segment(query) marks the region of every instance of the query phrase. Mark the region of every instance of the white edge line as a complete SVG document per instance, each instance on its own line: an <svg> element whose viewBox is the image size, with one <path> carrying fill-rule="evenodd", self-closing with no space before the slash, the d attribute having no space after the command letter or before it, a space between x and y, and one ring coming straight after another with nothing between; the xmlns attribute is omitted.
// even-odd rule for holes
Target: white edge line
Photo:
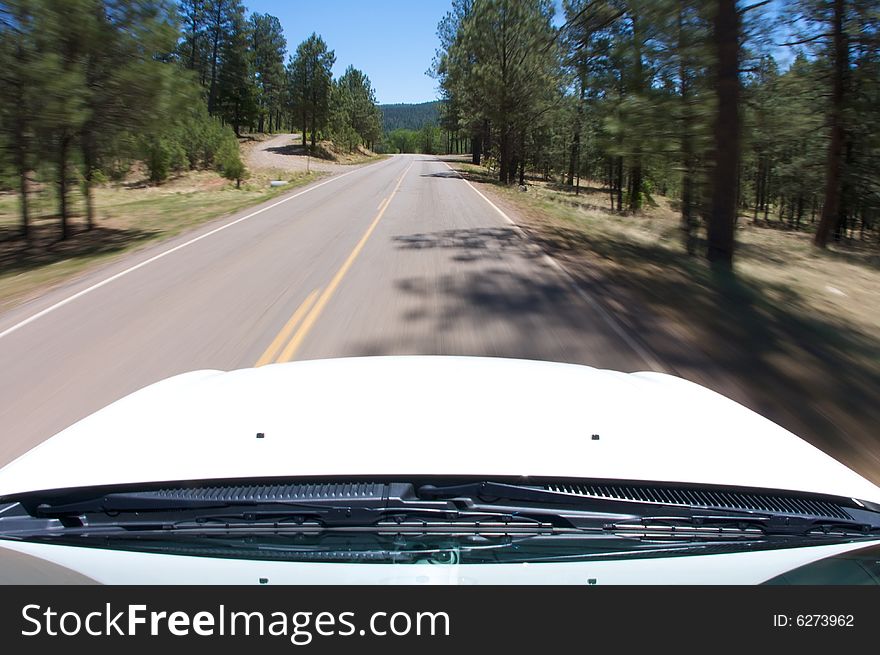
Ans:
<svg viewBox="0 0 880 655"><path fill-rule="evenodd" d="M54 304L10 327L0 333L0 339L81 297L168 255L273 208L332 182L336 181L364 169L360 167L354 170L333 177L325 181L321 182L242 217L218 227L208 232L160 253L131 267L113 275Z"/></svg>
<svg viewBox="0 0 880 655"><path fill-rule="evenodd" d="M541 248L543 259L568 281L578 295L590 305L604 320L608 325L653 371L666 372L667 368L660 363L659 358L644 346L631 337L620 323L597 301L581 287L571 273ZM520 237L527 241L532 242L523 229L492 201L465 178L447 162L442 162L494 209L501 216L511 225Z"/></svg>

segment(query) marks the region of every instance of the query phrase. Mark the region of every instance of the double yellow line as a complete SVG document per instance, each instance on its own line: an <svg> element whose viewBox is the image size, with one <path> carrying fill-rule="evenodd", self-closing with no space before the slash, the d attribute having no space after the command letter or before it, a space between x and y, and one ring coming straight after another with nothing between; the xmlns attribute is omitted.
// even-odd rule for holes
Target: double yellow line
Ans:
<svg viewBox="0 0 880 655"><path fill-rule="evenodd" d="M375 229L401 185L403 180L412 166L412 162L399 178L390 194L380 203L377 214L366 231L328 285L319 295L320 288L313 290L294 312L288 321L256 363L255 367L271 363L292 361L301 345L359 254Z"/></svg>

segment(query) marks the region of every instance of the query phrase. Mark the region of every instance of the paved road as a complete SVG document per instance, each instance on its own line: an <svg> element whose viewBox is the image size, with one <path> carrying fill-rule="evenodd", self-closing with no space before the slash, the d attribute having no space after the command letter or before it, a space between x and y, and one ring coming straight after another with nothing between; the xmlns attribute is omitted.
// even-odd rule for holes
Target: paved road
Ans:
<svg viewBox="0 0 880 655"><path fill-rule="evenodd" d="M382 354L453 354L519 357L572 362L632 371L651 367L543 255L522 238L487 201L438 159L420 155L395 157L330 178L254 209L127 257L0 317L0 464L5 463L75 421L134 390L174 374L202 368L231 369L282 360ZM125 449L124 434L120 436L120 455Z"/></svg>

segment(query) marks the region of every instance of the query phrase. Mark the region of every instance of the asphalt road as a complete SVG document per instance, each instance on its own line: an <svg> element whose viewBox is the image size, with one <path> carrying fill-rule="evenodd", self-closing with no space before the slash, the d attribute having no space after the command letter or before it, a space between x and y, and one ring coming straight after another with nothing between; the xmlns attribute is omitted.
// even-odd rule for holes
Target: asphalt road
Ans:
<svg viewBox="0 0 880 655"><path fill-rule="evenodd" d="M0 317L0 464L5 463L69 425L134 390L177 373L206 368L226 370L285 360L384 354L449 354L516 357L570 362L628 371L657 368L600 309L475 190L436 158L416 155L395 157L343 173L121 259ZM125 435L120 434L120 453L124 453Z"/></svg>

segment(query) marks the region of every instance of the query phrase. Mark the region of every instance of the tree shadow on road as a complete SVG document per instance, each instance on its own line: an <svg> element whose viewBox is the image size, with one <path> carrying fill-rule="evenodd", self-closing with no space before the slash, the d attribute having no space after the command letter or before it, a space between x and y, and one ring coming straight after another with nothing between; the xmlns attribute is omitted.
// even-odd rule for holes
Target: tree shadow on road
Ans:
<svg viewBox="0 0 880 655"><path fill-rule="evenodd" d="M469 229L452 229L443 231L405 235L394 237L393 241L397 248L407 250L441 249L450 251L453 261L475 261L488 259L497 260L512 255L528 259L534 259L542 256L542 252L526 241L512 228L473 228Z"/></svg>
<svg viewBox="0 0 880 655"><path fill-rule="evenodd" d="M399 278L393 283L401 300L397 316L403 328L385 337L359 343L355 354L369 355L410 353L497 356L566 362L629 370L644 369L644 363L595 311L585 305L576 288L551 265L542 251L513 228L487 227L399 235L392 240L399 251L443 253L449 263L434 269L439 273Z"/></svg>

